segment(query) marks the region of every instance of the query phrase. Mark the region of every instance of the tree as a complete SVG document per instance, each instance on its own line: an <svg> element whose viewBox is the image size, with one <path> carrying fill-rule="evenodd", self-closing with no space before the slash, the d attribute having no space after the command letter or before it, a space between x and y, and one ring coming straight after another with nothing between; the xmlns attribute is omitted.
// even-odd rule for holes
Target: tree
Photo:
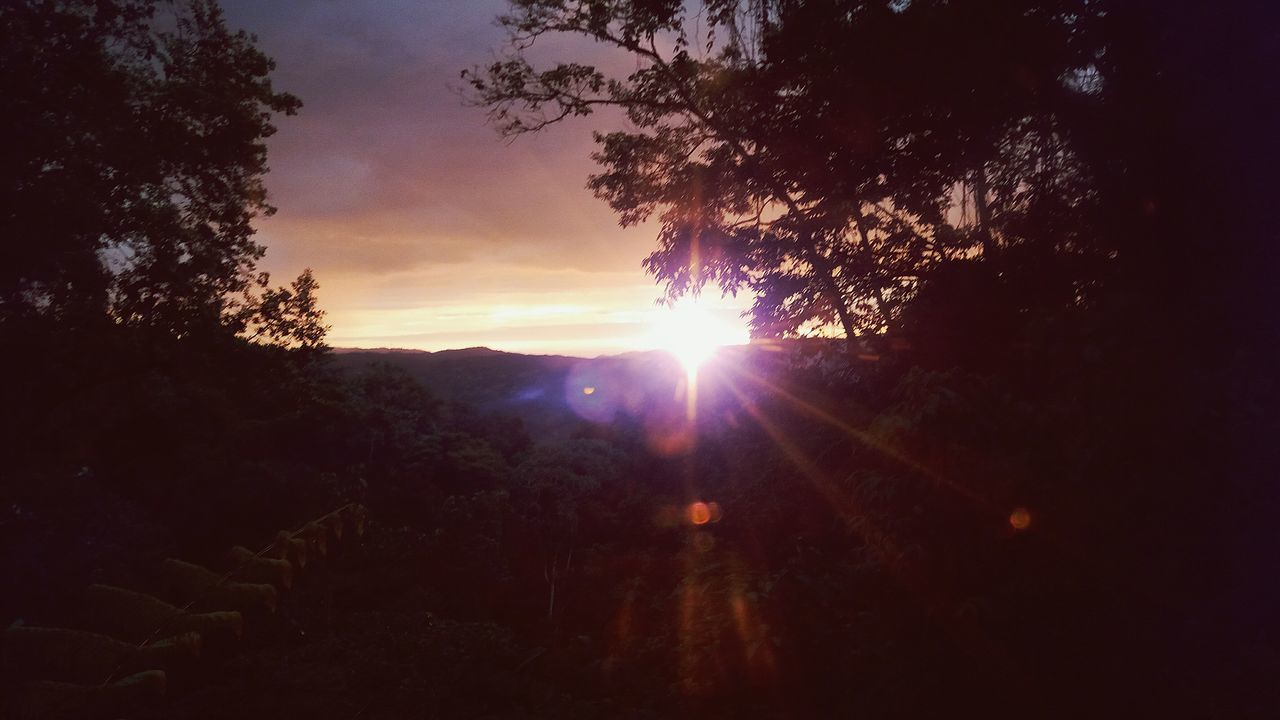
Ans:
<svg viewBox="0 0 1280 720"><path fill-rule="evenodd" d="M752 291L754 332L771 337L837 329L847 337L882 331L900 319L904 305L940 266L974 260L995 278L1028 253L1076 259L1094 254L1088 244L1086 170L1077 160L1060 113L1087 101L1093 90L1095 48L1087 31L1097 3L1017 1L990 3L751 0L706 0L692 8L681 2L517 0L499 22L509 31L509 54L488 66L464 72L474 102L487 108L502 134L516 137L604 107L622 108L632 128L597 134L599 172L588 185L617 212L623 226L659 217L658 248L644 263L674 297L715 283L723 292ZM628 56L635 71L622 76L572 60L537 70L525 54L540 38L555 34L580 35ZM1058 292L1055 302L1076 302L1075 292Z"/></svg>
<svg viewBox="0 0 1280 720"><path fill-rule="evenodd" d="M287 288L283 287L272 289L266 285L270 277L264 273L259 277L259 283L263 286L260 294L253 302L247 303L239 321L246 327L251 327L255 331L248 337L252 341L262 339L268 344L305 350L325 350L324 339L329 328L323 321L326 312L319 308L316 292L320 286L309 267Z"/></svg>
<svg viewBox="0 0 1280 720"><path fill-rule="evenodd" d="M0 129L9 149L0 166L0 318L43 317L79 325L107 319L119 324L156 327L179 336L232 321L240 308L231 299L252 290L255 265L265 249L253 239L252 219L271 213L262 179L267 169L265 139L273 133L272 113L293 114L301 104L293 96L275 91L268 77L274 63L254 46L255 37L229 30L214 0L192 0L178 4L153 0L20 0L0 5L6 40L0 52L0 91L6 98Z"/></svg>
<svg viewBox="0 0 1280 720"><path fill-rule="evenodd" d="M522 495L517 506L523 509L524 518L536 541L548 594L547 620L554 619L557 589L566 574L572 570L574 552L578 542L579 518L585 500L618 477L623 457L604 442L592 440L576 440L559 446L545 447L534 451L515 469L514 484Z"/></svg>

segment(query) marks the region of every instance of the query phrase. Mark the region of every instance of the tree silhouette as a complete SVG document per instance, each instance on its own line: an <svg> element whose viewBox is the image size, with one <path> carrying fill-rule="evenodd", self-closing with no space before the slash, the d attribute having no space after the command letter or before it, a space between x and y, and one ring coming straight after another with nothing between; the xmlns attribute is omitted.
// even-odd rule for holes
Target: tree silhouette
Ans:
<svg viewBox="0 0 1280 720"><path fill-rule="evenodd" d="M316 292L319 288L311 269L307 268L290 286L273 289L266 286L270 276L263 274L258 281L263 287L259 296L246 304L239 320L246 329L252 328L253 332L247 337L252 341L260 341L283 347L310 350L325 349L324 339L329 327L323 322L325 313L319 306Z"/></svg>
<svg viewBox="0 0 1280 720"><path fill-rule="evenodd" d="M516 1L499 22L509 31L509 53L491 65L464 72L474 102L487 108L502 134L515 137L608 106L622 108L633 128L597 134L599 172L588 185L617 212L623 226L659 217L658 249L644 263L673 296L699 291L710 281L726 292L752 290L754 333L773 336L837 329L847 337L882 331L900 319L905 303L944 265L975 261L993 278L1032 260L1072 266L1071 280L1078 281L1103 254L1090 244L1088 172L1075 153L1063 114L1089 102L1098 89L1095 42L1089 30L1096 3L1017 1L993 3L730 0L708 0L691 9L681 3ZM567 33L588 38L630 57L636 70L624 76L569 59L544 70L533 67L525 52L544 36ZM1035 293L1058 303L1077 303L1079 294L1056 286Z"/></svg>
<svg viewBox="0 0 1280 720"><path fill-rule="evenodd" d="M80 325L105 317L117 323L156 327L180 336L228 321L229 298L251 289L255 265L265 249L253 240L252 218L272 212L261 178L267 170L264 139L273 133L272 113L293 114L301 103L293 96L274 91L268 77L274 63L255 47L253 36L227 29L221 10L210 0L193 0L176 5L155 0L60 0L51 3L26 0L0 6L7 39L0 53L0 90L6 98L0 129L9 147L0 172L5 181L0 219L0 317L45 316Z"/></svg>

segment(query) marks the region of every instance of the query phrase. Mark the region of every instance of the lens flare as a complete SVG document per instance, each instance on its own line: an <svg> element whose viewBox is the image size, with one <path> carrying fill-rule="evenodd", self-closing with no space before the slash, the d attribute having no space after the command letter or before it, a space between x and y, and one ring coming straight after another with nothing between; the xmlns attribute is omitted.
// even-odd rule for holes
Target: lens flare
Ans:
<svg viewBox="0 0 1280 720"><path fill-rule="evenodd" d="M596 423L606 423L612 421L622 406L621 384L608 368L588 361L583 361L571 367L565 379L564 396L567 406L585 420Z"/></svg>
<svg viewBox="0 0 1280 720"><path fill-rule="evenodd" d="M1009 520L1010 525L1017 531L1023 531L1030 527L1032 518L1030 513L1025 507L1017 507L1010 513Z"/></svg>

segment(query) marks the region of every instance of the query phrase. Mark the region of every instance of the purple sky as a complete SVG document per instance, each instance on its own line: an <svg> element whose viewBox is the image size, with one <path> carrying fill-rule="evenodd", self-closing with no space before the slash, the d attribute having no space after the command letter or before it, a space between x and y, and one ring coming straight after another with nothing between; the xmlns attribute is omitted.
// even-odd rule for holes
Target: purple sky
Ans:
<svg viewBox="0 0 1280 720"><path fill-rule="evenodd" d="M591 355L652 346L658 288L639 266L653 246L654 226L622 230L610 210L583 187L592 170L590 130L608 120L594 116L507 143L487 124L482 110L461 103L459 71L492 58L504 38L492 20L506 5L502 0L298 0L287 2L223 0L230 25L256 33L262 48L277 60L276 87L299 95L305 105L298 116L278 120L279 133L271 139L268 187L279 214L259 222L259 237L269 248L265 266L281 283L309 266L315 269L332 326L330 344L345 347L411 347L431 350L479 345L520 352ZM548 60L567 50L591 53L592 48L572 39L555 39L538 50ZM712 302L717 317L737 325L742 300Z"/></svg>

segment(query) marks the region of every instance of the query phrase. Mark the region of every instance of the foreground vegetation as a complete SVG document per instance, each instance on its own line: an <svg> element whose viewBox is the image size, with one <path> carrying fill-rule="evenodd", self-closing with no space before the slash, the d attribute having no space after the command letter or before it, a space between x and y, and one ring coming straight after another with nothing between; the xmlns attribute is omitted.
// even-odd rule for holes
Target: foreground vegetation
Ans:
<svg viewBox="0 0 1280 720"><path fill-rule="evenodd" d="M250 220L269 210L261 182L270 115L299 107L267 82L271 64L206 1L180 6L176 31L154 17L161 3L67 1L5 5L6 126L20 152L6 170L0 341L6 357L0 620L55 626L74 614L89 583L154 588L149 571L167 556L212 563L231 544L254 545L351 501L370 508L366 540L310 573L261 633L173 693L163 717L448 717L1104 715L1265 716L1279 705L1270 681L1278 665L1272 532L1276 325L1267 280L1265 197L1253 186L1270 106L1233 118L1213 74L1259 48L1227 38L1237 18L1193 8L1174 16L1149 3L997 3L990 17L955 3L891 3L866 14L846 2L706 3L731 50L699 59L687 36L669 65L654 41L688 19L680 3L515 2L507 26L532 37L556 31L601 36L649 59L619 85L571 63L540 74L518 57L468 75L478 96L514 134L530 130L529 114L621 104L639 130L602 136L603 172L592 185L629 223L658 213L664 233L650 266L675 295L710 283L757 292L756 333L769 336L835 331L846 337L724 353L701 374L695 417L681 393L683 371L661 357L534 361L529 382L475 354L414 372L476 393L436 397L396 363L337 362L326 348L313 275L275 289L259 270ZM881 78L831 49L873 20L891 57L909 59L913 47L945 48L954 66L939 87L914 63ZM867 147L831 130L852 89L887 102L866 110ZM1021 29L1017 47L984 41L991 18ZM973 220L956 223L949 191L976 203ZM963 87L971 63L986 58L990 81ZM749 42L741 11L756 8L760 43ZM1032 38L1045 62L1017 70ZM910 215L864 223L874 208Z"/></svg>
<svg viewBox="0 0 1280 720"><path fill-rule="evenodd" d="M959 708L994 711L1053 700L1046 714L1112 707L1258 711L1267 701L1252 678L1226 670L1274 663L1271 646L1225 619L1206 627L1189 621L1220 609L1231 547L1215 506L1152 446L1141 471L1184 481L1142 485L1128 476L1151 401L1178 402L1149 386L1117 390L1105 365L1085 381L1033 396L1011 378L961 369L929 370L892 354L851 364L829 345L725 354L704 371L697 424L686 424L676 365L655 356L583 364L604 395L630 375L654 379L642 400L605 421L576 420L562 438L534 443L516 420L476 416L461 405L436 401L400 370L384 363L337 370L327 358L230 342L223 348L148 345L145 360L117 345L80 367L26 367L33 405L21 413L27 451L6 489L6 616L51 626L76 613L83 587L93 581L153 588L150 568L167 555L212 563L229 543L267 543L275 532L352 499L368 503L373 519L363 545L308 576L267 633L172 702L166 716L213 717L233 711L266 717L294 704L323 717L397 717L429 706L440 716L720 716L848 713L920 717ZM71 376L86 384L59 390L56 379Z"/></svg>

